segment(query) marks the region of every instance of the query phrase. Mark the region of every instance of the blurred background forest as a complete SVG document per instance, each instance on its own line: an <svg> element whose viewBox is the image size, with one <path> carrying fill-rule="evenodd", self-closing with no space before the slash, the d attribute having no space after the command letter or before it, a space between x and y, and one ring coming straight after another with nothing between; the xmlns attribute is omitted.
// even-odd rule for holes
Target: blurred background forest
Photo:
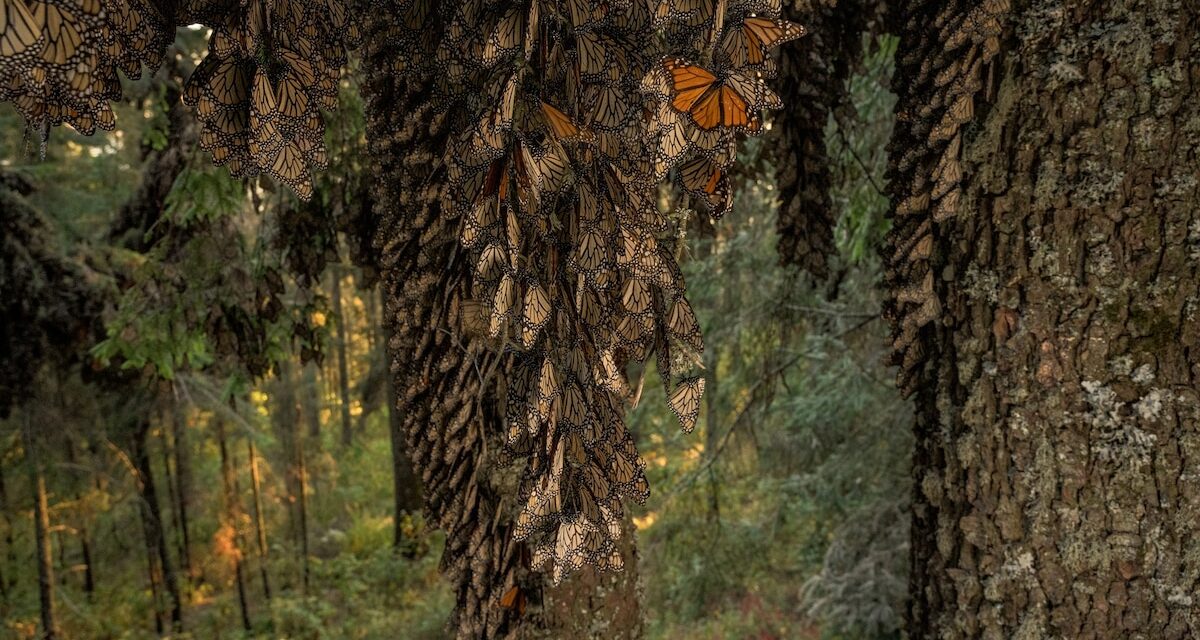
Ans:
<svg viewBox="0 0 1200 640"><path fill-rule="evenodd" d="M173 65L127 86L116 130L85 138L63 128L42 148L8 104L0 107L0 210L5 258L20 250L61 256L63 270L44 274L42 285L69 300L75 282L103 292L101 341L86 345L86 359L61 362L35 379L28 401L0 423L0 638L36 638L39 616L37 543L49 543L58 623L66 638L439 638L454 598L438 576L439 533L423 525L415 480L395 476L380 300L372 275L349 266L352 251L329 220L353 214L365 131L354 69L342 81L341 109L327 117L331 170L321 177L312 203L302 204L267 181L235 181L196 148L175 140L179 84L204 54L202 35L183 30L175 45ZM850 101L829 116L825 137L831 162L836 251L829 280L821 283L781 265L776 247L779 203L770 135L746 143L733 211L720 223L698 216L687 228L685 274L707 341L708 390L696 433L681 434L658 385L648 382L629 420L645 458L653 493L645 505L633 507L648 638L899 638L906 585L910 414L883 364L888 342L881 304L879 247L886 229L883 177L893 102L887 87L896 42L885 38L863 43L869 53L848 79ZM164 215L145 226L142 207L157 187ZM114 376L156 382L125 386L111 381ZM6 304L38 304L37 291ZM70 305L35 313L76 314Z"/></svg>

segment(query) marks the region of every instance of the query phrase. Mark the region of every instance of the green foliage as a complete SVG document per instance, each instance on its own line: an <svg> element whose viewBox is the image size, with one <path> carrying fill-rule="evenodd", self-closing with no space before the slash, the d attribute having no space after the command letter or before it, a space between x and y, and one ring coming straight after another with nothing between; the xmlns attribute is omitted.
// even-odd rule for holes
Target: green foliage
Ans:
<svg viewBox="0 0 1200 640"><path fill-rule="evenodd" d="M176 180L166 200L166 218L173 224L185 229L199 222L210 222L222 217L230 216L243 209L246 201L246 190L241 182L230 177L226 169L203 162L188 167Z"/></svg>

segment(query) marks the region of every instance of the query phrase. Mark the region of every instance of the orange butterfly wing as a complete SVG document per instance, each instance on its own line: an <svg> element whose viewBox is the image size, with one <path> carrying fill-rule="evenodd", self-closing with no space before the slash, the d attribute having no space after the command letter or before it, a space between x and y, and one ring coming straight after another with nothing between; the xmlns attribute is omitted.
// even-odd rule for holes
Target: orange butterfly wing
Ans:
<svg viewBox="0 0 1200 640"><path fill-rule="evenodd" d="M722 96L724 88L709 92L690 108L689 112L697 126L706 130L712 129L720 125L722 121Z"/></svg>
<svg viewBox="0 0 1200 640"><path fill-rule="evenodd" d="M743 127L749 123L748 106L745 100L732 88L728 86L723 86L718 93L721 97L721 125L729 127Z"/></svg>
<svg viewBox="0 0 1200 640"><path fill-rule="evenodd" d="M502 608L516 611L519 616L523 616L527 606L527 599L523 591L517 586L513 586L506 592L502 596L499 603Z"/></svg>
<svg viewBox="0 0 1200 640"><path fill-rule="evenodd" d="M572 138L578 136L580 133L579 129L571 119L564 113L558 109L542 101L541 109L555 137L560 140Z"/></svg>
<svg viewBox="0 0 1200 640"><path fill-rule="evenodd" d="M710 90L716 81L716 76L701 67L688 64L680 59L670 58L665 61L665 67L671 77L672 87L675 93L672 99L672 106L679 111L687 111Z"/></svg>

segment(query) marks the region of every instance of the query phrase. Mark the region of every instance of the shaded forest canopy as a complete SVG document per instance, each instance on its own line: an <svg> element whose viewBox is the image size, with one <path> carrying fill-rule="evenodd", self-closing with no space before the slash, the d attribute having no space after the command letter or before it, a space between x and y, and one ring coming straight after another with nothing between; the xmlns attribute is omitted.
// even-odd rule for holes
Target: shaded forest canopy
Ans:
<svg viewBox="0 0 1200 640"><path fill-rule="evenodd" d="M1114 3L629 0L429 3L422 0L0 0L0 345L0 610L13 637L191 637L726 638L1191 637L1198 629L1194 538L1200 403L1196 395L1196 255L1200 50L1195 9L1167 0Z"/></svg>

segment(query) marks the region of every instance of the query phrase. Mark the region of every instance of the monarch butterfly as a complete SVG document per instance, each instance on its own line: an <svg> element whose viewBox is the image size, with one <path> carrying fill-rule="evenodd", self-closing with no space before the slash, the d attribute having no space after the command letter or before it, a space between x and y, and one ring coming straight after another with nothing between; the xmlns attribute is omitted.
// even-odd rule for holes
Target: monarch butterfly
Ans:
<svg viewBox="0 0 1200 640"><path fill-rule="evenodd" d="M564 150L556 144L545 145L540 155L535 156L533 163L536 172L540 179L540 187L541 191L553 192L567 187L567 180L570 170Z"/></svg>
<svg viewBox="0 0 1200 640"><path fill-rule="evenodd" d="M527 599L523 590L518 586L513 586L502 595L499 601L500 606L505 609L516 611L518 616L524 616L527 606Z"/></svg>
<svg viewBox="0 0 1200 640"><path fill-rule="evenodd" d="M663 65L668 74L671 87L671 107L679 112L688 114L695 125L706 131L722 127L745 130L751 123L751 111L778 104L778 97L767 89L760 78L751 78L736 72L731 73L720 79L710 71L677 58L664 58Z"/></svg>
<svg viewBox="0 0 1200 640"><path fill-rule="evenodd" d="M573 259L578 269L586 274L595 272L605 266L609 260L609 245L599 228L594 227L584 230L579 236Z"/></svg>
<svg viewBox="0 0 1200 640"><path fill-rule="evenodd" d="M744 19L742 23L728 30L722 41L722 49L733 66L759 65L767 60L766 53L779 45L801 37L806 34L806 30L802 25L778 18L772 18L751 16Z"/></svg>
<svg viewBox="0 0 1200 640"><path fill-rule="evenodd" d="M676 23L682 26L692 28L706 25L716 17L717 2L713 0L662 0L656 9L654 17L654 25L660 27L670 23Z"/></svg>
<svg viewBox="0 0 1200 640"><path fill-rule="evenodd" d="M568 6L571 24L577 30L581 30L585 27L603 19L606 13L605 6L603 3L597 3L590 0L568 0Z"/></svg>
<svg viewBox="0 0 1200 640"><path fill-rule="evenodd" d="M557 369L548 354L543 360L540 372L539 383L536 391L539 402L548 404L560 394L562 390Z"/></svg>
<svg viewBox="0 0 1200 640"><path fill-rule="evenodd" d="M295 142L285 145L279 150L268 167L269 173L290 186L299 198L307 200L312 196L312 186L305 159L305 155Z"/></svg>
<svg viewBox="0 0 1200 640"><path fill-rule="evenodd" d="M511 274L505 273L502 277L494 297L489 328L489 337L493 338L497 337L504 322L510 317L511 311L515 303L515 282Z"/></svg>
<svg viewBox="0 0 1200 640"><path fill-rule="evenodd" d="M594 105L589 114L590 119L596 128L612 132L620 131L629 124L630 109L627 100L627 92L622 91L619 87L608 85L593 85L586 88L584 100L589 104Z"/></svg>
<svg viewBox="0 0 1200 640"><path fill-rule="evenodd" d="M667 320L667 327L671 334L698 352L703 352L703 342L701 330L697 319L691 307L685 297L680 296L673 304L669 312Z"/></svg>
<svg viewBox="0 0 1200 640"><path fill-rule="evenodd" d="M592 31L587 31L576 36L578 63L578 70L581 77L586 81L591 81L600 78L608 63L606 55L607 48L602 40L602 36Z"/></svg>
<svg viewBox="0 0 1200 640"><path fill-rule="evenodd" d="M679 382L674 391L668 399L669 406L679 419L683 431L688 434L694 429L699 413L701 399L704 391L705 381L703 377L692 377Z"/></svg>
<svg viewBox="0 0 1200 640"><path fill-rule="evenodd" d="M7 58L12 58L19 55L32 48L41 37L41 29L23 0L0 0L0 54L4 59L0 59L0 71L10 62Z"/></svg>
<svg viewBox="0 0 1200 640"><path fill-rule="evenodd" d="M523 315L524 326L522 336L522 340L526 349L531 348L543 326L547 323L552 309L549 296L543 287L534 282L528 289L526 293Z"/></svg>
<svg viewBox="0 0 1200 640"><path fill-rule="evenodd" d="M644 282L636 278L629 278L626 283L622 293L622 301L623 305L627 311L633 314L640 314L646 311L650 305L650 291Z"/></svg>
<svg viewBox="0 0 1200 640"><path fill-rule="evenodd" d="M522 21L522 17L518 7L513 6L500 18L493 31L484 44L482 55L482 61L485 67L490 67L496 64L501 58L513 53L522 48L524 31Z"/></svg>
<svg viewBox="0 0 1200 640"><path fill-rule="evenodd" d="M582 426L587 423L588 416L587 403L583 401L583 392L577 384L570 384L563 395L563 417L570 426ZM569 438L568 443L578 443L578 438ZM576 465L580 465L584 460L575 458ZM579 457L584 453L581 449L575 457Z"/></svg>
<svg viewBox="0 0 1200 640"><path fill-rule="evenodd" d="M65 65L73 58L84 42L84 34L87 28L81 18L61 5L39 2L36 6L32 14L36 22L42 30L46 43L41 53L42 59L49 64ZM99 13L99 6L95 5L93 11L88 11L89 14ZM86 11L89 7L78 5L78 9Z"/></svg>
<svg viewBox="0 0 1200 640"><path fill-rule="evenodd" d="M730 203L730 187L727 173L717 162L706 156L700 156L685 163L679 167L678 177L682 187L687 193L700 199L709 209L714 218L718 218L726 212Z"/></svg>
<svg viewBox="0 0 1200 640"><path fill-rule="evenodd" d="M561 111L545 102L540 102L541 111L545 118L555 139L561 141L577 140L587 137L571 118Z"/></svg>

